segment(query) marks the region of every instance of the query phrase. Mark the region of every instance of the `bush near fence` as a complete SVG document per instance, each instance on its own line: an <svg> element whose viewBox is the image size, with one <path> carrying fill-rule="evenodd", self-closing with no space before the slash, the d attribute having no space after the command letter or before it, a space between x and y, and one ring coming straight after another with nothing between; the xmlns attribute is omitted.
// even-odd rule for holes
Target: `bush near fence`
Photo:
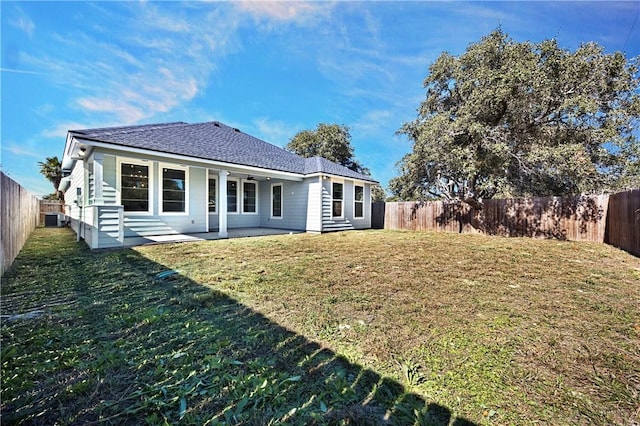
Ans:
<svg viewBox="0 0 640 426"><path fill-rule="evenodd" d="M602 242L616 246L636 255L640 255L640 190L634 190L616 194L568 197L545 197L492 200L485 200L481 209L476 209L464 203L449 203L442 201L374 203L372 210L372 224L378 225L373 227L388 229L442 232L477 233L502 236L554 238L566 240Z"/></svg>

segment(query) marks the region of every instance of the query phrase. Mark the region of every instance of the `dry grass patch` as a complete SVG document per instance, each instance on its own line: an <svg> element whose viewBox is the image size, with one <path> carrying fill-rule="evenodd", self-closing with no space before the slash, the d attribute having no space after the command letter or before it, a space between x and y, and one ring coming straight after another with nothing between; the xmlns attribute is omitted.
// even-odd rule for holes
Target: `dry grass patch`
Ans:
<svg viewBox="0 0 640 426"><path fill-rule="evenodd" d="M46 313L34 322L3 323L2 346L3 418L32 424L46 418L61 423L145 423L273 424L470 424L638 424L640 419L640 260L607 245L471 235L368 231L316 235L306 234L140 247L132 250L92 253L75 244L64 231L38 230L2 284L3 313L39 309ZM171 281L157 282L154 274L171 268L181 271Z"/></svg>
<svg viewBox="0 0 640 426"><path fill-rule="evenodd" d="M374 231L319 235L302 235L138 248L139 253L171 268L180 268L189 278L227 293L281 325L323 343L357 363L397 379L427 399L451 408L456 414L478 422L525 423L540 421L555 423L626 424L640 421L640 310L640 261L607 245L513 238L509 239L467 235Z"/></svg>

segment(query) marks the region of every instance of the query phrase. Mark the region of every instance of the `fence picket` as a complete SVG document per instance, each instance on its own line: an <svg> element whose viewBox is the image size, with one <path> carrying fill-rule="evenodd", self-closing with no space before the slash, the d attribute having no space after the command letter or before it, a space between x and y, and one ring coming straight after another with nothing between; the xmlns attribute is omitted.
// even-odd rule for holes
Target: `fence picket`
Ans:
<svg viewBox="0 0 640 426"><path fill-rule="evenodd" d="M640 188L629 191L608 195L577 196L571 197L545 197L485 200L481 211L466 204L453 204L442 201L410 202L388 202L374 210L383 216L371 219L382 221L384 229L442 232L484 233L489 235L554 238L576 241L605 242L640 256Z"/></svg>
<svg viewBox="0 0 640 426"><path fill-rule="evenodd" d="M37 197L1 172L0 173L0 277L9 268L33 230L37 226L44 223L44 215L48 212L63 212L63 204L59 202L40 201Z"/></svg>

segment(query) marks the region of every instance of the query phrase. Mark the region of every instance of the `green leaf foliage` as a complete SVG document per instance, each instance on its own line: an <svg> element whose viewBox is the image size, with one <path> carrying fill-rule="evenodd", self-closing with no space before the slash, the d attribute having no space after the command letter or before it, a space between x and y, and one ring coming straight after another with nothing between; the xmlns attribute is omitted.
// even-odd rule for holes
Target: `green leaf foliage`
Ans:
<svg viewBox="0 0 640 426"><path fill-rule="evenodd" d="M285 147L288 150L306 158L317 156L324 158L344 166L352 170L366 175L370 175L370 170L364 166L354 158L354 149L351 145L351 135L348 126L344 125L319 123L315 130L304 130L296 134ZM386 191L378 184L371 185L371 192L372 202L383 201L386 199Z"/></svg>
<svg viewBox="0 0 640 426"><path fill-rule="evenodd" d="M640 78L637 65L639 58L628 59L620 52L608 54L597 43L586 43L573 52L561 48L554 39L535 43L514 41L505 33L498 29L470 46L459 58L445 52L431 65L424 83L426 97L419 107L417 120L404 124L399 131L413 141L413 150L399 162L399 176L391 179L390 188L395 197L401 199L442 198L472 202L494 197L566 195L634 187L640 184L640 145L637 138L640 107Z"/></svg>
<svg viewBox="0 0 640 426"><path fill-rule="evenodd" d="M354 159L354 150L351 144L351 136L349 127L344 125L319 123L315 130L304 130L296 134L285 147L288 150L306 158L317 156L321 157L339 164L357 172L369 175L371 171Z"/></svg>
<svg viewBox="0 0 640 426"><path fill-rule="evenodd" d="M55 189L55 193L51 194L48 199L63 199L63 194L61 191L57 191L63 176L62 169L62 164L56 155L53 157L47 157L44 162L37 162L40 168L40 172L45 178L51 182Z"/></svg>

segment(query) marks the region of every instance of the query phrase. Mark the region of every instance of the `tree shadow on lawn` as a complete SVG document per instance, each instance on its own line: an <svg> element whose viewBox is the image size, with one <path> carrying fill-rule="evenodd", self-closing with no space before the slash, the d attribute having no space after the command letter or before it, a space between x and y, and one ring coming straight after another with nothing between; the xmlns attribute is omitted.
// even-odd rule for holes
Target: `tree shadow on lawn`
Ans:
<svg viewBox="0 0 640 426"><path fill-rule="evenodd" d="M60 282L31 303L32 307L44 308L44 314L34 319L5 322L2 333L2 424L164 424L358 424L383 424L472 425L470 421L454 417L448 408L437 404L428 404L418 395L406 392L402 385L375 372L349 362L343 357L277 324L226 295L176 274L159 280L156 275L166 269L132 250L92 252L77 244L73 251L58 255L58 265L51 269ZM41 254L32 258L27 253L16 261L20 266L9 273L3 286L3 315L12 308L12 297L39 290L37 279L30 290L16 285L24 279L19 271L42 259ZM46 308L48 297L69 300L68 304Z"/></svg>

